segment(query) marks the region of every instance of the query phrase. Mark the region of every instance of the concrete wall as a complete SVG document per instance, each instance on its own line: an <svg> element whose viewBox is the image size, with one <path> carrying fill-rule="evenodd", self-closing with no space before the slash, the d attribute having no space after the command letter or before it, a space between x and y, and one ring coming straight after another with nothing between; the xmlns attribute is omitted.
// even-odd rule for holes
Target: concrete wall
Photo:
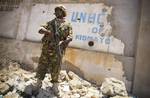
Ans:
<svg viewBox="0 0 150 98"><path fill-rule="evenodd" d="M139 98L150 98L150 78L149 74L150 68L150 59L149 61L150 55L150 41L149 43L150 39L150 12L149 14L150 8L150 1L148 0L142 0L141 5L142 3L141 8L141 16L140 27L139 29L137 46L136 59L135 75L134 82L134 87L133 92L134 94L139 96Z"/></svg>
<svg viewBox="0 0 150 98"><path fill-rule="evenodd" d="M15 2L9 1L8 2L6 1L1 0L0 3L0 23L1 21L0 28L0 36L10 38L16 38L17 34L18 34L18 30L20 22L20 18L22 14L21 13L21 8L22 8L20 4L22 1L23 0L12 0Z"/></svg>
<svg viewBox="0 0 150 98"><path fill-rule="evenodd" d="M30 18L32 7L33 6L37 3L43 4L60 3L83 3L93 3L97 2L99 3L103 3L109 6L112 6L113 8L112 15L111 19L109 19L113 28L112 31L113 29L112 35L117 38L121 40L125 45L124 55L126 56L133 57L135 56L135 46L137 34L137 24L139 17L139 8L140 10L139 4L139 0L123 0L125 1L120 0L116 0L115 2L111 0L41 0L24 0L24 2L18 7L20 8L15 9L11 12L1 12L1 22L4 24L1 24L0 29L1 29L0 34L2 36L8 37L11 38L15 38L24 39L25 36L31 32L27 32L29 23L31 21ZM8 26L12 27L9 29L5 28ZM18 34L15 33L17 32ZM6 33L3 33L4 32Z"/></svg>
<svg viewBox="0 0 150 98"><path fill-rule="evenodd" d="M112 0L106 0L108 4L112 5L113 7L114 5L114 11L112 16L115 16L110 20L112 20L113 32L114 36L118 38L124 42L125 44L125 56L132 57L136 56L135 55L136 40L137 36L138 28L138 22L140 15L140 6L139 8L140 4L139 1L141 0L115 0L115 2Z"/></svg>
<svg viewBox="0 0 150 98"><path fill-rule="evenodd" d="M19 61L26 64L25 65L24 67L36 68L38 60L38 58L40 55L41 50L40 49L41 45L40 43L30 42L24 40L26 35L31 33L27 32L29 27L30 26L28 26L31 21L34 21L34 18L30 18L33 13L32 12L32 6L33 6L38 3L46 4L55 3L59 3L66 2L67 4L72 3L94 3L96 2L103 3L109 6L113 6L112 15L110 19L112 27L112 35L121 40L125 45L124 54L120 55L116 54L112 54L107 52L103 53L103 52L90 51L83 49L68 48L64 59L63 68L69 69L74 71L84 77L88 80L90 80L99 84L102 82L105 77L115 77L125 82L129 92L130 90L131 92L133 78L135 57L134 59L135 53L135 49L137 33L137 26L139 14L139 1L137 0L114 0L116 1L108 0L71 0L50 0L41 0L43 1L37 0L33 0L33 2L30 0L26 0L18 7L20 8L15 9L11 12L6 12L8 13L7 15L1 11L0 14L3 18L0 21L2 23L0 27L0 36L9 38L13 38L13 40L11 39L2 39L1 37L1 57L2 57L6 56ZM11 13L15 13L16 17L14 17L10 18L11 14ZM7 25L11 23L11 26ZM8 17L5 16L10 16Z"/></svg>

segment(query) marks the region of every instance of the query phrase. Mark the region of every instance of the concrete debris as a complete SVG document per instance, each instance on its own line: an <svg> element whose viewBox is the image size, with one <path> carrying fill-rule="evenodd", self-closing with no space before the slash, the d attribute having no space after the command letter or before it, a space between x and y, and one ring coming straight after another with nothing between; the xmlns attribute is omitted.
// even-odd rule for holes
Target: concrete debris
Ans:
<svg viewBox="0 0 150 98"><path fill-rule="evenodd" d="M6 98L21 98L18 93L9 92L3 97Z"/></svg>
<svg viewBox="0 0 150 98"><path fill-rule="evenodd" d="M128 96L125 86L125 84L121 81L114 78L106 78L104 82L102 83L101 90L104 95L111 96L118 96L116 95L122 96L126 96L124 97Z"/></svg>
<svg viewBox="0 0 150 98"><path fill-rule="evenodd" d="M19 67L20 65L17 63L13 63L11 62L9 66L3 68L0 72L0 95L4 97L2 98L57 98L52 90L52 86L53 84L49 81L51 80L51 76L50 74L46 74L45 78L42 82L42 86L37 96L35 97L32 91L33 89L32 84L36 82L37 80L35 77L35 72L31 72L24 70ZM83 79L71 71L67 72L64 70L62 70L59 79L60 81L58 89L59 89L61 98L106 98L129 98L125 86L123 82L113 78L107 78L106 81L103 82L101 87L95 85Z"/></svg>
<svg viewBox="0 0 150 98"><path fill-rule="evenodd" d="M10 90L10 86L8 84L0 82L0 94L5 94Z"/></svg>
<svg viewBox="0 0 150 98"><path fill-rule="evenodd" d="M123 97L123 96L114 96L114 97L110 97L110 98L133 98L133 97L128 97L128 96L127 97ZM135 98L135 97L134 97Z"/></svg>

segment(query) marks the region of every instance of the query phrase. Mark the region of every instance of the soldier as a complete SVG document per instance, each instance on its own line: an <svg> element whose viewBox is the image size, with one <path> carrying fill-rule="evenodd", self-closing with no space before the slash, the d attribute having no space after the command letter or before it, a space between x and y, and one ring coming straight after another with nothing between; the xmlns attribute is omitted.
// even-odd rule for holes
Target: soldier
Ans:
<svg viewBox="0 0 150 98"><path fill-rule="evenodd" d="M37 90L42 87L42 80L43 80L48 69L50 69L51 77L52 78L51 82L53 83L53 87L52 88L55 94L59 96L58 83L58 77L60 72L61 66L62 57L64 52L70 41L72 41L72 27L69 22L68 24L65 20L66 14L67 16L65 7L60 5L55 8L55 13L56 18L46 23L47 24L40 27L39 33L44 35L42 39L42 43L43 47L42 46L42 51L41 55L39 59L39 62L36 75L37 79L37 83L35 83L35 86Z"/></svg>

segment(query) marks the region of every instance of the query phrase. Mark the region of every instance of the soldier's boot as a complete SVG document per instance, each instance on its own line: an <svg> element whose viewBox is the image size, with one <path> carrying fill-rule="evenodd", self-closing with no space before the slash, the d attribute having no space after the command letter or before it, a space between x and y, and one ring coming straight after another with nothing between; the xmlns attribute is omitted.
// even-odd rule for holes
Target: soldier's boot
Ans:
<svg viewBox="0 0 150 98"><path fill-rule="evenodd" d="M60 98L60 93L58 88L59 84L60 83L53 83L52 89L54 94L55 95L59 98Z"/></svg>
<svg viewBox="0 0 150 98"><path fill-rule="evenodd" d="M33 84L32 94L35 96L38 95L39 91L42 86L42 80L38 79L37 78L37 82Z"/></svg>

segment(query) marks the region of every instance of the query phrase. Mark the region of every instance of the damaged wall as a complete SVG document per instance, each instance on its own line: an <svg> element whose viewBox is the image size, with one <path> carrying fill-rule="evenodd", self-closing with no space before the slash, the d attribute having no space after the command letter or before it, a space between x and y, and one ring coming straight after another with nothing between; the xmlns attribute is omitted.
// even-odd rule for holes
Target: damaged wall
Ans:
<svg viewBox="0 0 150 98"><path fill-rule="evenodd" d="M71 23L73 27L73 41L68 45L71 47L72 47L89 50L99 51L103 52L107 52L117 54L124 54L124 43L120 40L112 35L112 29L110 21L109 22L108 18L111 17L112 10L112 6L107 6L102 3L96 4L89 4L85 3L87 4L64 4L64 5L66 8L68 13L67 14L66 20L71 22ZM48 19L53 19L54 17L54 10L50 10L50 9L54 9L57 5L58 4L35 4L32 8L28 26L27 32L24 37L24 39L32 41L40 41L43 35L36 33L40 27L40 25L45 23L50 20ZM92 40L93 44L91 47L89 44ZM85 28L86 26L86 30Z"/></svg>
<svg viewBox="0 0 150 98"><path fill-rule="evenodd" d="M24 2L19 4L21 5L17 8L14 8L13 11L1 11L1 22L3 22L0 27L1 31L1 36L12 38L16 38L16 37L23 40L26 35L31 33L26 33L27 31L29 27L29 22L33 20L30 20L30 17L32 9L37 4L47 4L45 5L53 3L65 3L69 4L71 3L75 4L84 3L90 4L89 3L95 4L96 3L103 3L107 5L105 6L113 7L112 12L111 18L108 19L108 21L112 24L110 24L112 27L112 35L123 42L125 45L124 54L125 56L134 57L135 55L135 46L137 34L137 23L139 16L139 9L140 9L138 0L131 0L133 1L128 0L124 1L116 0L115 2L111 0L87 0L67 0L63 1L59 0L32 0L27 0L23 1ZM47 12L46 13L47 9L43 9L42 12L38 11L40 12L40 16L42 15L44 16ZM37 38L33 38L33 39L37 39L41 35L39 35L34 32ZM42 23L43 23L48 16L45 16ZM12 28L7 29L7 26L9 26ZM39 17L39 13L35 16ZM17 0L20 1L20 2L23 0ZM16 32L19 32L17 35ZM28 32L32 32L30 31L28 31ZM14 12L14 16L13 14Z"/></svg>
<svg viewBox="0 0 150 98"><path fill-rule="evenodd" d="M73 70L82 76L84 76L86 79L95 81L99 83L102 81L104 77L111 77L113 76L124 81L128 87L128 91L131 91L132 83L133 79L134 65L135 46L136 42L137 29L137 25L139 15L138 11L139 7L139 3L138 0L123 0L125 1L119 0L114 1L110 0L103 1L105 0L77 0L69 1L71 0L59 1L53 0L51 1L47 0L41 1L33 0L33 2L29 0L25 0L20 5L20 7L10 12L0 12L2 17L0 19L1 23L0 30L0 36L10 38L14 38L14 40L8 40L8 43L5 39L1 39L1 56L2 58L5 54L11 58L17 60L26 64L27 65L32 65L33 68L37 66L37 59L40 55L41 50L40 49L41 45L39 43L27 42L23 40L29 40L29 36L31 41L39 41L41 37L37 32L38 28L35 28L34 22L36 23L40 20L39 24L49 18L47 13L48 9L45 10L41 9L34 9L41 5L47 6L49 8L53 8L55 4L50 3L57 3L66 2L67 7L73 6L69 3L93 3L97 2L106 4L106 6L112 6L113 8L111 16L108 20L112 28L111 35L123 43L123 47L120 53L116 50L116 52L102 51L101 52L91 51L93 49L88 49L88 50L83 47L81 49L69 48L67 49L66 54L64 60L64 68ZM114 43L112 49L119 49L120 48L116 48L121 44ZM39 16L46 17L41 19ZM40 11L40 15L36 12ZM16 17L12 17L12 15L16 15ZM36 18L36 16L39 17L40 18ZM37 35L38 36L34 36L34 34ZM75 48L80 48L79 46ZM32 25L34 25L33 27L32 29ZM88 8L91 10L93 9ZM83 5L85 4L80 4ZM39 40L34 40L37 39Z"/></svg>

